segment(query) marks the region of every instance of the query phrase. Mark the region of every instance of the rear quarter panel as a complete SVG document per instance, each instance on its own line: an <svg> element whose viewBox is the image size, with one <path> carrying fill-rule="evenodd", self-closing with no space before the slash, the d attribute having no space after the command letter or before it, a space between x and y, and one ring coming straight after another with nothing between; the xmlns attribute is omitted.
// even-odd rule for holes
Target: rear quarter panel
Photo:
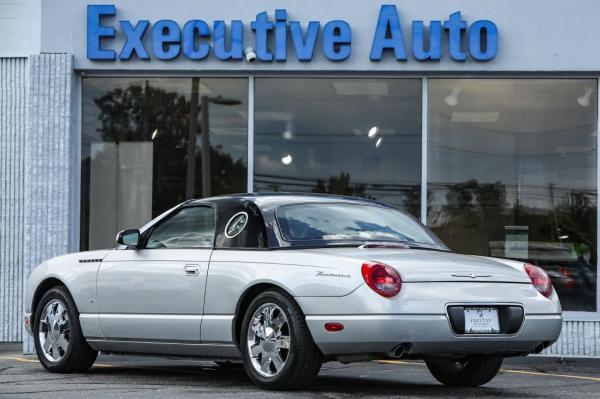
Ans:
<svg viewBox="0 0 600 399"><path fill-rule="evenodd" d="M297 250L217 250L212 253L207 280L204 313L201 333L203 342L232 342L232 324L239 300L248 289L257 284L266 283L279 287L294 297L341 297L349 294L364 283L360 271L361 261L337 256L315 254Z"/></svg>
<svg viewBox="0 0 600 399"><path fill-rule="evenodd" d="M361 260L309 253L301 250L278 250L274 251L246 250L215 250L211 258L208 274L206 293L205 314L234 314L239 297L251 286L261 283L270 283L280 287L295 297L311 296L324 297L346 296L364 282L360 273Z"/></svg>

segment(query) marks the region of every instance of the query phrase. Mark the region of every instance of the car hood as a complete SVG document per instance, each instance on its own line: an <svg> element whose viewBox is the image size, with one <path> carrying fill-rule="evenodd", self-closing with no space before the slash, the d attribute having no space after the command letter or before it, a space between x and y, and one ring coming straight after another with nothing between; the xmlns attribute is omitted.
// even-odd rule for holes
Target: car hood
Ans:
<svg viewBox="0 0 600 399"><path fill-rule="evenodd" d="M470 281L474 282L481 281L532 283L523 269L524 263L502 259L469 255L463 255L445 251L436 251L416 249L400 249L341 247L334 248L323 248L312 250L320 253L343 257L384 263L393 267L400 273L403 282L415 282Z"/></svg>

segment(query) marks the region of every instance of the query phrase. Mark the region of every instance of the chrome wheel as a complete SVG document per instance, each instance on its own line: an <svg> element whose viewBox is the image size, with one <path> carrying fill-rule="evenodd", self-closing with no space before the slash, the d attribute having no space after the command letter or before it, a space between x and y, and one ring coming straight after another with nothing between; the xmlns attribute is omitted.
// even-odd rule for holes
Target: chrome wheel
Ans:
<svg viewBox="0 0 600 399"><path fill-rule="evenodd" d="M52 299L47 303L40 316L39 328L38 329L40 347L41 347L45 358L51 362L59 362L65 355L69 346L70 334L70 323L67 310L63 302L58 299Z"/></svg>
<svg viewBox="0 0 600 399"><path fill-rule="evenodd" d="M247 334L247 338L248 352L252 366L261 376L268 377L272 377L278 375L284 367L288 358L290 349L290 328L287 317L280 307L272 303L267 303L261 305L254 313L251 319Z"/></svg>

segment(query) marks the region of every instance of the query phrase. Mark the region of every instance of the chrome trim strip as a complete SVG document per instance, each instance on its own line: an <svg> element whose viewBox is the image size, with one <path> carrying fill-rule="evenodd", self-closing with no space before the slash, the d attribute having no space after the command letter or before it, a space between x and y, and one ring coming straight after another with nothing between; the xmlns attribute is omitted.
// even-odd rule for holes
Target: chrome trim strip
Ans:
<svg viewBox="0 0 600 399"><path fill-rule="evenodd" d="M96 315L99 317L113 318L118 319L122 318L129 319L181 319L202 320L204 316L202 315L176 314L131 314L109 313L100 313ZM80 316L87 316L93 314L80 314Z"/></svg>
<svg viewBox="0 0 600 399"><path fill-rule="evenodd" d="M206 346L211 347L215 346L224 347L237 347L233 344L215 343L201 343L190 341L157 341L152 340L148 341L140 341L133 339L120 338L114 339L106 339L100 338L94 337L96 338L89 338L85 339L89 342L98 343L126 343L130 344L133 343L137 344L164 345L173 345L196 346Z"/></svg>

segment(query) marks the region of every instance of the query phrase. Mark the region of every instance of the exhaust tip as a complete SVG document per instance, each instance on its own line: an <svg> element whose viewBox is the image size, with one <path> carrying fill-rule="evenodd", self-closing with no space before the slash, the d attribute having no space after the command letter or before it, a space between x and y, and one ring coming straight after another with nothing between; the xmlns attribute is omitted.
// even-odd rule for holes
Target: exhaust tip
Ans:
<svg viewBox="0 0 600 399"><path fill-rule="evenodd" d="M409 349L409 345L407 344L401 344L397 346L392 350L392 351L388 353L388 356L392 358L399 359L406 355Z"/></svg>

